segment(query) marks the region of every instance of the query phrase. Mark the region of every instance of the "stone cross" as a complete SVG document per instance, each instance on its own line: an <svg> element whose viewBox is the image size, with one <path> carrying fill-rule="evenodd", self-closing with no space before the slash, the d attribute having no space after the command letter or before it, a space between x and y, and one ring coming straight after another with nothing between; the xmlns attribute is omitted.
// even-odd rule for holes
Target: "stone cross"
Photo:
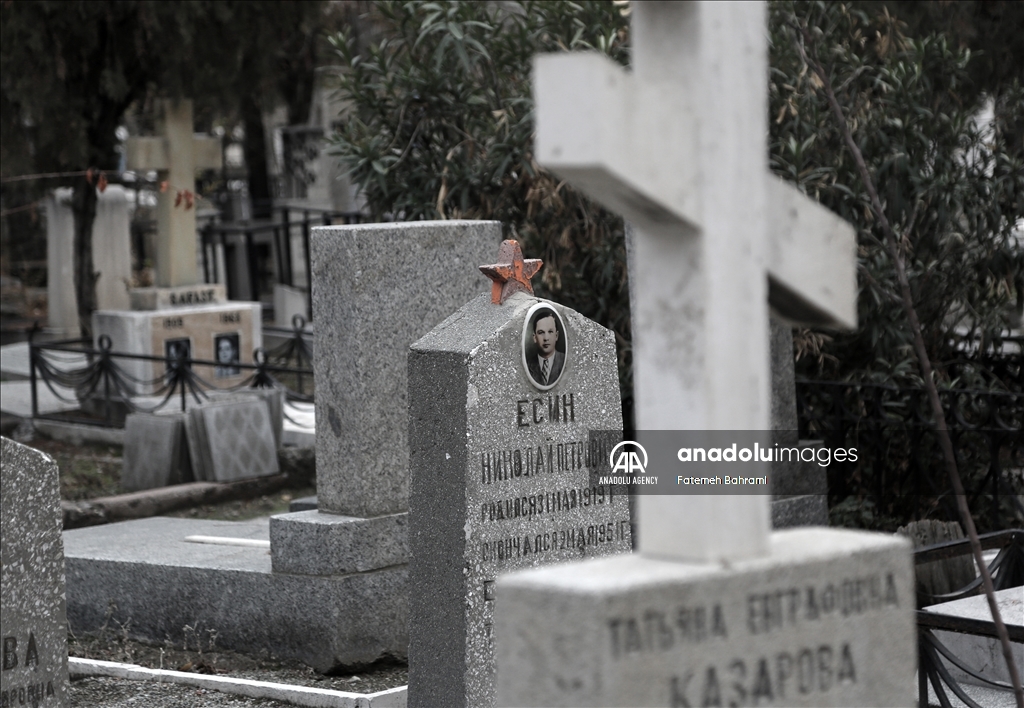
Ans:
<svg viewBox="0 0 1024 708"><path fill-rule="evenodd" d="M158 136L129 138L126 144L126 162L128 170L158 171L158 182L168 182L168 188L158 195L157 285L165 287L198 284L196 249L197 243L195 211L189 197L182 202L176 198L179 193L195 193L195 171L199 169L218 169L222 166L221 141L215 137L193 134L192 101L183 99L175 101L163 101L163 115L158 128Z"/></svg>
<svg viewBox="0 0 1024 708"><path fill-rule="evenodd" d="M765 11L763 3L647 2L632 5L632 72L595 53L563 53L537 57L534 68L537 132L535 151L539 162L636 226L630 263L637 430L770 430L769 308L792 323L853 327L856 322L855 236L852 227L767 171L766 83L768 79ZM638 548L644 555L691 560L736 560L767 555L770 520L768 496L677 496L639 496Z"/></svg>

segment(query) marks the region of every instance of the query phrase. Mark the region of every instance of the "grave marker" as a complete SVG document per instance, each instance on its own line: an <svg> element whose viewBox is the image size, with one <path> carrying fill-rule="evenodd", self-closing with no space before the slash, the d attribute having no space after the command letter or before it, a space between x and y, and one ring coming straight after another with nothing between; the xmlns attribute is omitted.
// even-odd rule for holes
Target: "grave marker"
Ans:
<svg viewBox="0 0 1024 708"><path fill-rule="evenodd" d="M468 303L414 344L409 355L410 525L410 706L488 706L494 701L493 588L497 574L513 569L627 552L631 546L628 497L607 486L590 484L593 470L609 467L610 438L590 435L596 431L621 431L621 404L613 333L567 308L532 296L529 280L540 261L524 262L517 243L505 241L498 265L485 269L495 281L494 296L482 295ZM533 333L550 327L558 331L552 358L560 359L560 374L540 382L530 365L541 349Z"/></svg>
<svg viewBox="0 0 1024 708"><path fill-rule="evenodd" d="M635 224L631 277L634 369L638 430L770 431L768 331L769 308L791 322L853 326L856 320L855 239L850 225L767 173L765 143L767 52L763 3L633 3L632 74L594 53L539 56L534 65L538 161ZM894 537L834 529L799 529L770 533L769 495L678 495L638 497L638 555L519 572L499 579L496 592L497 693L498 705L814 705L912 705L916 642L909 544ZM767 475L767 462L744 463L744 474Z"/></svg>
<svg viewBox="0 0 1024 708"><path fill-rule="evenodd" d="M189 286L198 282L197 263L197 243L195 209L176 205L177 194L182 191L195 192L195 171L199 169L220 169L222 162L220 138L193 134L192 100L163 100L157 136L133 137L126 142L126 165L129 170L157 171L159 183L167 182L169 187L158 195L158 227L156 270L158 286L169 287L184 285Z"/></svg>
<svg viewBox="0 0 1024 708"><path fill-rule="evenodd" d="M62 520L59 494L57 465L47 455L3 437L0 441L0 569L0 632L2 636L0 674L0 706L64 707L68 702L67 635L64 558L61 530Z"/></svg>

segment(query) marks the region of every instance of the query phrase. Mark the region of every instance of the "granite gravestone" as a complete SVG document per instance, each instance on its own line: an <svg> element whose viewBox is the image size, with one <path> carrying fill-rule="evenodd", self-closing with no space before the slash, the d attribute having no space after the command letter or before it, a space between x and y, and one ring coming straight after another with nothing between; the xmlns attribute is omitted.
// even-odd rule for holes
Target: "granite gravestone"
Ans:
<svg viewBox="0 0 1024 708"><path fill-rule="evenodd" d="M765 157L765 86L767 51L763 3L635 3L632 8L632 73L596 54L567 53L537 58L534 68L538 161L637 225L631 272L636 418L639 431L770 431L769 308L789 321L851 327L856 321L855 234L848 224L768 173ZM511 706L804 705L820 706L912 705L916 642L909 543L890 536L833 529L794 529L771 533L768 495L679 495L639 496L638 554L522 571L498 579L495 614L498 704ZM767 461L746 465L746 474L767 475Z"/></svg>
<svg viewBox="0 0 1024 708"><path fill-rule="evenodd" d="M475 266L492 257L494 246L502 241L499 222L450 221L353 225L314 228L311 243L314 317L318 325L314 367L317 384L315 416L320 430L316 443L318 505L321 511L365 518L408 511L407 379L406 362L407 347L480 291L482 279Z"/></svg>
<svg viewBox="0 0 1024 708"><path fill-rule="evenodd" d="M410 517L410 632L410 706L488 706L494 699L493 639L491 630L495 577L505 570L626 552L631 548L628 498L604 486L591 485L590 472L607 465L613 442L591 432L622 430L614 334L571 310L520 291L497 305L485 294L471 301L413 345L409 355ZM545 332L552 332L550 366L537 361Z"/></svg>
<svg viewBox="0 0 1024 708"><path fill-rule="evenodd" d="M826 468L813 461L807 462L798 459L791 461L773 460L771 468L772 494L771 514L773 528L786 528L800 526L828 526L827 487ZM817 447L821 441L799 441L792 330L786 323L772 316L770 322L771 390L771 421L774 441L784 447Z"/></svg>
<svg viewBox="0 0 1024 708"><path fill-rule="evenodd" d="M185 413L157 415L146 413L134 413L127 416L125 422L125 441L121 484L126 490L135 491L160 487L192 481L193 477L185 426Z"/></svg>
<svg viewBox="0 0 1024 708"><path fill-rule="evenodd" d="M68 701L67 632L64 561L57 465L47 455L2 437L0 444L0 505L0 632L2 639L0 682L0 706L64 707Z"/></svg>

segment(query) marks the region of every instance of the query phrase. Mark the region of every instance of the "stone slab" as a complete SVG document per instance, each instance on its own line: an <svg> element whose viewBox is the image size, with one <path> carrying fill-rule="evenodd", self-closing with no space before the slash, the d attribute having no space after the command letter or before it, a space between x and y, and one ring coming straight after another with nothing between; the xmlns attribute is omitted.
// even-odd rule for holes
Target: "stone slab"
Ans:
<svg viewBox="0 0 1024 708"><path fill-rule="evenodd" d="M193 480L185 429L185 413L162 415L136 413L126 416L121 486L126 490L136 491L183 483Z"/></svg>
<svg viewBox="0 0 1024 708"><path fill-rule="evenodd" d="M958 658L975 672L990 680L1006 683L1010 682L1009 674L999 641L994 638L944 631L934 631L935 636ZM954 601L932 605L924 608L927 612L992 622L992 615L985 596L975 596ZM1012 625L1024 628L1024 591L1019 586L995 592L1001 618L1008 627ZM945 662L948 670L958 681L979 685L986 685L949 662ZM1011 642L1011 647L1018 667L1024 666L1024 645L1018 642Z"/></svg>
<svg viewBox="0 0 1024 708"><path fill-rule="evenodd" d="M226 286L222 284L199 284L173 287L160 287L134 288L129 291L131 310L142 311L165 310L202 305L227 303Z"/></svg>
<svg viewBox="0 0 1024 708"><path fill-rule="evenodd" d="M313 576L272 572L270 552L259 548L184 542L186 536L197 535L269 540L269 518L236 522L156 517L64 532L67 562L69 623L74 632L95 631L108 622L128 623L132 637L162 644L166 637L181 643L185 625L218 631L217 647L302 661L322 672L340 665L361 665L388 656L404 658L408 648L406 567L331 576Z"/></svg>
<svg viewBox="0 0 1024 708"><path fill-rule="evenodd" d="M261 307L258 303L229 302L218 304L158 311L98 311L93 313L94 346L99 348L99 339L103 334L111 338L111 351L160 357L169 356L175 347L186 346L192 360L217 361L218 344L223 338L237 351L239 363L253 364L253 350L262 346ZM154 381L152 385L138 384L136 394L149 394L159 387L159 378L164 376L168 368L164 363L141 360L115 359L116 363L129 375L142 382ZM195 365L192 370L214 387L238 386L249 372L230 366Z"/></svg>
<svg viewBox="0 0 1024 708"><path fill-rule="evenodd" d="M408 534L408 514L404 513L370 518L350 517L308 510L272 516L270 526L273 571L309 575L328 575L367 571L407 563L409 559Z"/></svg>
<svg viewBox="0 0 1024 708"><path fill-rule="evenodd" d="M662 561L631 555L528 570L500 577L496 587L497 704L503 706L666 706L670 705L915 706L916 632L910 543L897 537L838 529L794 529L772 533L768 557L728 563L687 563Z"/></svg>
<svg viewBox="0 0 1024 708"><path fill-rule="evenodd" d="M194 409L201 417L211 466L203 472L211 477L211 481L229 482L247 478L277 474L279 470L274 433L271 425L269 407L263 400L249 400L213 403Z"/></svg>
<svg viewBox="0 0 1024 708"><path fill-rule="evenodd" d="M289 505L289 513L308 511L314 511L318 509L317 499L315 495L304 497L292 500Z"/></svg>
<svg viewBox="0 0 1024 708"><path fill-rule="evenodd" d="M322 511L365 518L408 510L408 415L406 361L408 346L477 294L489 290L489 283L476 267L491 262L502 235L499 222L447 221L317 227L312 230L311 245L313 312L318 328L314 364L317 385L316 418L324 432L317 436L318 496Z"/></svg>
<svg viewBox="0 0 1024 708"><path fill-rule="evenodd" d="M0 635L2 639L2 670L0 674L0 705L65 706L68 702L67 627L65 596L65 566L61 530L62 522L57 465L49 456L3 437L0 441L0 573Z"/></svg>
<svg viewBox="0 0 1024 708"><path fill-rule="evenodd" d="M628 498L607 487L590 484L590 471L607 463L612 444L591 445L591 431L621 431L621 404L613 333L567 308L520 293L495 306L488 293L471 301L413 345L409 356L410 526L410 582L415 591L410 595L410 706L485 706L493 703L494 660L491 630L494 580L499 573L513 569L630 551L631 543ZM555 384L541 387L530 373L527 335L537 312L557 313L562 365Z"/></svg>

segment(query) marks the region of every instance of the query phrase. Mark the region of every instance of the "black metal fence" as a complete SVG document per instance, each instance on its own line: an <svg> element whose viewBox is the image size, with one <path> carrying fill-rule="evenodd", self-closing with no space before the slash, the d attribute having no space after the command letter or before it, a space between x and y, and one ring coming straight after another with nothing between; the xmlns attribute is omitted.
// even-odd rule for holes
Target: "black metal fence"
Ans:
<svg viewBox="0 0 1024 708"><path fill-rule="evenodd" d="M903 521L921 518L958 518L925 392L915 389L876 384L802 380L797 383L798 414L801 439L822 439L827 447L857 447L858 460L832 463L828 468L830 507L852 496L870 499L881 514ZM1024 510L1017 495L1024 494L1024 393L1008 391L952 389L939 392L971 508L982 528L999 530Z"/></svg>
<svg viewBox="0 0 1024 708"><path fill-rule="evenodd" d="M311 334L305 330L305 319L297 315L293 320L293 328L263 327L267 331L285 336L285 342L271 350L257 348L253 354L254 363L230 362L230 368L243 378L237 384L227 387L217 385L197 373L197 367L207 367L211 370L225 366L224 362L194 359L187 354L163 357L111 351L111 339L103 334L94 348L90 340L67 340L37 344L30 338L30 383L33 418L106 427L122 427L125 415L130 412L154 413L179 404L183 412L190 397L198 404L209 398L211 391L237 391L256 388L281 390L287 402L312 404L314 399ZM46 386L52 395L76 409L61 412L39 413L39 387ZM151 377L138 377L124 365L132 361L152 362L163 365L163 371ZM80 355L85 365L73 368L67 366L67 354ZM297 425L304 425L289 416L284 416ZM65 354L63 367L57 353Z"/></svg>
<svg viewBox="0 0 1024 708"><path fill-rule="evenodd" d="M970 677L972 683L998 690L1011 691L1009 684L978 673L978 667L968 665L962 657L958 657L936 632L942 631L984 637L998 643L994 622L919 609L917 613L919 656L918 685L920 707L929 705L929 683L939 703L944 708L952 707L949 692L970 708L984 708L969 696L954 674L954 666L958 675ZM982 535L980 540L983 550L999 549L996 557L987 565L996 591L1020 588L1024 583L1024 530L1016 529ZM969 540L963 539L933 545L917 549L914 554L915 566L971 554ZM946 602L979 594L980 577L952 593L929 597L924 605ZM1024 643L1024 629L1007 621L1006 626L1012 642ZM1002 653L997 651L997 661L1002 661Z"/></svg>
<svg viewBox="0 0 1024 708"><path fill-rule="evenodd" d="M291 243L293 235L300 235L302 247L301 261L304 275L301 279L307 295L307 311L311 313L310 274L310 248L309 243L311 228L318 225L349 224L363 223L368 216L360 212L345 212L318 208L281 206L275 208L277 218L267 221L249 221L230 223L210 222L201 229L204 258L204 278L207 283L225 282L229 298L235 300L259 301L273 281L290 286L295 286L295 267ZM235 268L228 264L224 273L219 272L216 254L218 246L226 253L234 247L233 241L239 241L244 251L246 283L240 282ZM264 272L256 241L268 241L275 275Z"/></svg>

